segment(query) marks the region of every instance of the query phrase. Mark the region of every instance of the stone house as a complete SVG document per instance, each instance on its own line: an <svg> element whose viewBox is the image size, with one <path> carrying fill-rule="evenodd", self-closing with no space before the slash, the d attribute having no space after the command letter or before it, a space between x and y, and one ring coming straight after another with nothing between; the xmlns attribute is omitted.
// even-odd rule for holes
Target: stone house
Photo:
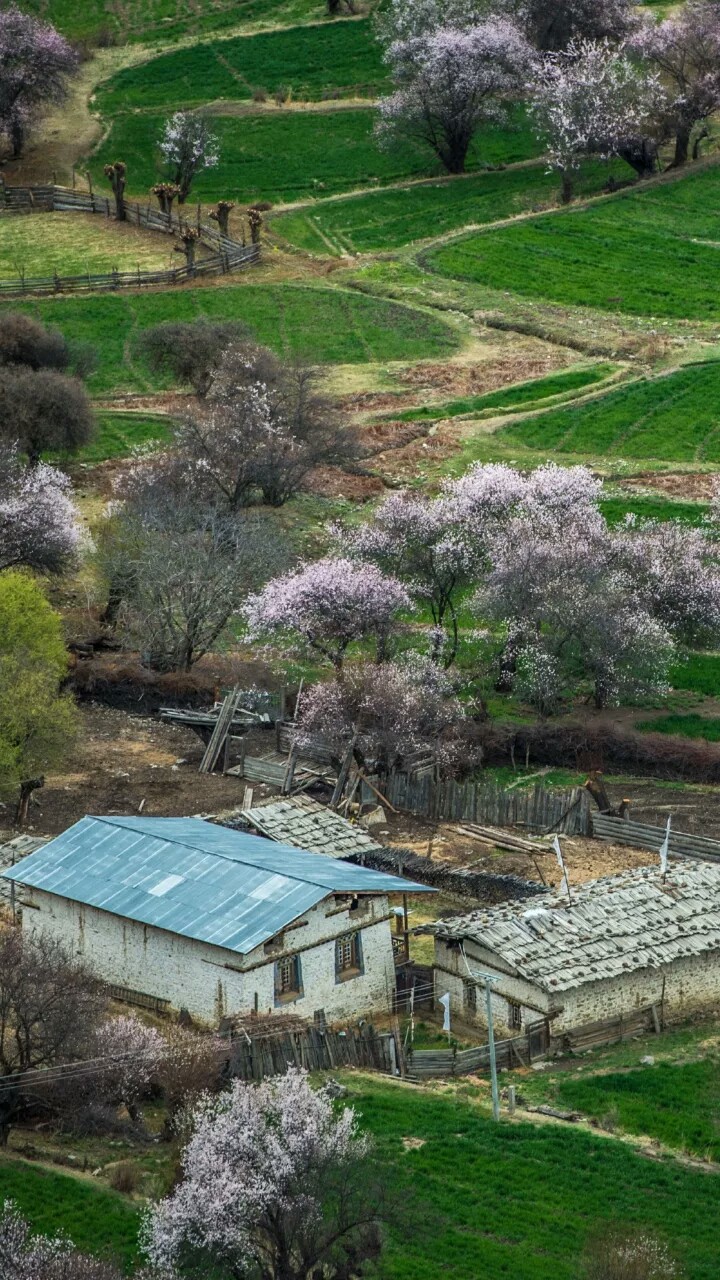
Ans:
<svg viewBox="0 0 720 1280"><path fill-rule="evenodd" d="M658 867L640 868L572 887L569 896L547 895L532 905L514 903L475 912L427 926L435 935L435 995L451 994L451 1011L464 1019L486 1023L483 972L492 975L493 1020L500 1034L519 1034L527 1025L547 1019L552 1036L589 1024L617 1018L652 1006L662 1007L665 1016L681 1017L720 1002L720 865L686 861L672 864L664 879Z"/></svg>
<svg viewBox="0 0 720 1280"><path fill-rule="evenodd" d="M287 1010L306 1018L322 1008L329 1020L342 1020L387 1007L395 986L390 899L398 894L434 891L410 881L191 818L111 817L87 817L1 875L9 883L24 930L47 933L90 967L118 995L163 1007L184 1008L201 1021L214 1024L228 1014Z"/></svg>

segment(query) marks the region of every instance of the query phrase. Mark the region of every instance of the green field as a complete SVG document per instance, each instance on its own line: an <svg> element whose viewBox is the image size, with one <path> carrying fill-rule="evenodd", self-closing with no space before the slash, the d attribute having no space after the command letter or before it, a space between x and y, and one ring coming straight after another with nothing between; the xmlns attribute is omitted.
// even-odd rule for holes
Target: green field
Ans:
<svg viewBox="0 0 720 1280"><path fill-rule="evenodd" d="M52 22L65 34L72 38L94 39L101 33L107 33L119 43L130 40L170 40L189 35L200 36L211 32L237 27L244 23L275 23L285 25L311 20L321 20L326 13L326 5L320 0L208 0L204 3L187 4L187 0L124 0L121 4L105 0L24 0L22 8Z"/></svg>
<svg viewBox="0 0 720 1280"><path fill-rule="evenodd" d="M341 96L374 96L387 88L387 71L369 20L291 29L194 45L167 53L137 66L127 68L102 85L97 94L97 106L105 116L137 109L147 111L184 109L216 100L250 100L257 89L271 94L281 86L292 91L292 99L318 99L329 93Z"/></svg>
<svg viewBox="0 0 720 1280"><path fill-rule="evenodd" d="M396 248L469 226L506 218L533 208L556 205L559 193L557 177L543 165L495 171L402 189L363 194L340 201L318 204L279 216L272 224L273 230L294 245L314 253L370 252ZM627 168L618 161L609 166L595 160L583 164L578 180L578 190L585 194L598 194L612 171L619 179Z"/></svg>
<svg viewBox="0 0 720 1280"><path fill-rule="evenodd" d="M652 1164L621 1143L561 1125L493 1124L476 1104L482 1094L471 1087L448 1097L351 1075L343 1077L355 1105L377 1141L376 1162L386 1171L395 1208L389 1228L382 1273L390 1280L475 1280L485 1276L494 1280L576 1280L587 1236L615 1222L661 1233L682 1257L688 1280L716 1280L719 1216L716 1179L673 1162ZM85 1249L112 1244L125 1260L131 1257L135 1212L126 1202L77 1179L46 1174L22 1164L0 1166L0 1194L14 1194L37 1227L49 1232L62 1224ZM417 1138L422 1145L406 1151L403 1138Z"/></svg>
<svg viewBox="0 0 720 1280"><path fill-rule="evenodd" d="M93 441L74 455L74 462L95 463L109 459L127 456L136 449L156 441L161 442L169 438L169 426L167 417L140 412L104 411L97 414L97 429Z"/></svg>
<svg viewBox="0 0 720 1280"><path fill-rule="evenodd" d="M8 1198L16 1201L22 1213L38 1233L49 1235L64 1233L82 1250L117 1260L127 1267L136 1260L137 1251L138 1211L125 1197L100 1187L89 1179L82 1180L46 1170L23 1161L2 1159L0 1163L0 1205Z"/></svg>
<svg viewBox="0 0 720 1280"><path fill-rule="evenodd" d="M569 1077L558 1085L557 1095L561 1103L602 1121L608 1114L618 1126L627 1132L656 1138L669 1147L716 1160L720 1159L720 1080L717 1061L711 1058L703 1061L680 1064L662 1063L646 1069L579 1078Z"/></svg>
<svg viewBox="0 0 720 1280"><path fill-rule="evenodd" d="M243 203L263 198L276 202L344 191L439 173L440 165L427 149L409 145L390 151L380 149L373 132L376 114L373 108L339 109L324 111L273 108L257 113L209 116L213 128L220 140L221 164L198 177L192 195L206 202L228 197ZM91 168L100 190L108 188L102 167L121 156L128 165L128 190L144 195L163 172L157 148L166 115L138 113L114 117L107 137L91 161ZM518 114L516 127L479 132L470 159L470 168L483 164L512 163L537 154L537 143L523 114Z"/></svg>
<svg viewBox="0 0 720 1280"><path fill-rule="evenodd" d="M652 458L664 461L695 461L716 463L720 461L720 361L710 361L686 366L671 374L653 379L644 379L608 392L588 402L555 409L510 425L497 435L511 447L515 443L540 451L632 458Z"/></svg>
<svg viewBox="0 0 720 1280"><path fill-rule="evenodd" d="M89 343L98 350L99 366L88 382L95 395L112 391L148 391L169 385L151 372L143 357L142 331L164 320L190 320L199 316L245 321L257 340L286 355L297 355L316 363L361 363L375 361L412 360L450 355L460 344L459 332L439 317L406 306L339 289L290 284L266 285L245 284L218 288L204 288L148 293L62 297L6 306L5 310L23 310L60 329L68 338Z"/></svg>
<svg viewBox="0 0 720 1280"><path fill-rule="evenodd" d="M637 722L635 727L640 731L660 733L685 737L693 739L704 739L710 742L720 741L720 717L708 717L695 713L670 714L652 719Z"/></svg>
<svg viewBox="0 0 720 1280"><path fill-rule="evenodd" d="M165 269L177 265L177 258L173 261L173 238L138 230L127 223L120 224L97 215L58 212L0 219L0 280L10 280L24 276L51 276L55 273L64 276L109 272L115 268L120 271Z"/></svg>
<svg viewBox="0 0 720 1280"><path fill-rule="evenodd" d="M669 678L671 686L678 690L684 690L711 697L720 697L720 653L705 653L688 651L683 655L683 659L671 669Z"/></svg>
<svg viewBox="0 0 720 1280"><path fill-rule="evenodd" d="M698 526L704 524L708 511L708 504L701 502L669 498L648 494L636 494L626 493L603 499L600 504L602 510L606 518L611 525L619 523L627 514L632 513L642 519L663 521L676 520Z"/></svg>
<svg viewBox="0 0 720 1280"><path fill-rule="evenodd" d="M390 416L397 421L436 420L489 411L510 412L557 396L566 395L588 388L610 376L615 370L616 366L609 364L599 364L590 368L565 371L517 384L484 394L411 409Z"/></svg>
<svg viewBox="0 0 720 1280"><path fill-rule="evenodd" d="M571 209L509 227L464 238L431 253L427 259L434 270L520 295L638 315L706 319L716 319L720 314L720 295L716 287L720 247L720 166L691 171L681 179L637 188L587 208Z"/></svg>

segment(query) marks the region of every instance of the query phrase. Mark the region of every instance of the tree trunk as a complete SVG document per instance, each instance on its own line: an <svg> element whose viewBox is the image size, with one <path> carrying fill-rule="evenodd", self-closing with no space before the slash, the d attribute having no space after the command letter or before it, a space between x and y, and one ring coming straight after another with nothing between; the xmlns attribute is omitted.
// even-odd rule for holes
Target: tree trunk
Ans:
<svg viewBox="0 0 720 1280"><path fill-rule="evenodd" d="M562 172L561 203L568 204L572 202L574 191L573 177L570 171L566 170Z"/></svg>
<svg viewBox="0 0 720 1280"><path fill-rule="evenodd" d="M21 119L14 118L11 123L9 132L12 148L12 159L19 159L23 153L25 138L25 127Z"/></svg>
<svg viewBox="0 0 720 1280"><path fill-rule="evenodd" d="M100 623L114 629L117 622L118 615L124 599L124 593L122 589L116 586L111 582L109 586L107 604L100 618Z"/></svg>
<svg viewBox="0 0 720 1280"><path fill-rule="evenodd" d="M15 816L15 824L22 827L27 821L31 794L34 790L42 788L45 782L44 776L40 776L35 778L23 780L20 785L20 794Z"/></svg>
<svg viewBox="0 0 720 1280"><path fill-rule="evenodd" d="M689 150L690 138L690 130L685 127L679 129L676 135L675 152L670 168L682 167L687 163Z"/></svg>

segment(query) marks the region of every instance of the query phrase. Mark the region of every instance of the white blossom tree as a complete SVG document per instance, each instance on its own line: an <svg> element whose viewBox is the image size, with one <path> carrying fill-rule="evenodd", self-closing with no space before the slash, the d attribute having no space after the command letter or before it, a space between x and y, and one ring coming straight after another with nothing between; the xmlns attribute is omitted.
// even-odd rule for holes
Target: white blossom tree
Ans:
<svg viewBox="0 0 720 1280"><path fill-rule="evenodd" d="M705 0L692 0L658 24L650 15L633 39L633 49L661 74L669 95L667 122L675 137L674 167L687 163L694 130L699 129L694 140L694 159L701 139L707 132L707 122L720 106L720 6Z"/></svg>
<svg viewBox="0 0 720 1280"><path fill-rule="evenodd" d="M172 182L178 187L178 202L182 205L189 195L195 176L204 170L217 167L220 159L219 140L203 117L187 111L175 112L167 121L160 142L160 151L164 161L171 171Z"/></svg>
<svg viewBox="0 0 720 1280"><path fill-rule="evenodd" d="M498 123L506 119L509 102L524 82L531 60L531 49L521 31L508 19L497 16L466 28L443 26L390 43L385 54L396 87L394 93L380 101L378 131L381 142L391 144L398 136L426 144L450 173L464 172L469 147L480 125L486 122Z"/></svg>
<svg viewBox="0 0 720 1280"><path fill-rule="evenodd" d="M169 1052L167 1042L157 1029L142 1022L134 1013L108 1019L101 1024L96 1033L95 1053L101 1064L100 1071L101 1088L117 1102L125 1106L131 1119L136 1122L140 1120L140 1103L153 1078L164 1062Z"/></svg>
<svg viewBox="0 0 720 1280"><path fill-rule="evenodd" d="M0 569L27 567L42 573L59 573L72 565L82 542L78 515L70 497L70 481L61 471L42 463L30 468L24 464L16 446L0 444Z"/></svg>
<svg viewBox="0 0 720 1280"><path fill-rule="evenodd" d="M310 1088L306 1074L291 1068L286 1075L254 1085L235 1081L230 1091L214 1098L205 1097L191 1115L192 1134L182 1155L183 1178L173 1193L148 1212L142 1234L145 1251L157 1269L198 1277L226 1275L251 1280L305 1280L312 1275L344 1280L360 1274L364 1262L380 1254L379 1197L373 1186L369 1139L359 1131L353 1108L335 1110L327 1090Z"/></svg>
<svg viewBox="0 0 720 1280"><path fill-rule="evenodd" d="M545 55L530 86L530 105L537 132L546 145L550 165L562 175L562 200L567 203L572 199L574 174L584 156L597 155L604 159L620 156L643 178L653 172L657 164L658 143L662 135L665 97L659 73L632 60L625 51L613 48L608 41L572 41L562 52Z"/></svg>
<svg viewBox="0 0 720 1280"><path fill-rule="evenodd" d="M14 158L21 155L28 128L41 110L63 101L67 93L68 80L78 65L78 57L66 39L51 25L23 12L13 3L0 11L0 132L10 137Z"/></svg>
<svg viewBox="0 0 720 1280"><path fill-rule="evenodd" d="M535 47L544 52L559 51L567 47L574 40L608 40L617 44L634 28L636 20L633 0L540 0L499 0L498 6L502 12L507 12L524 28Z"/></svg>
<svg viewBox="0 0 720 1280"><path fill-rule="evenodd" d="M5 1280L122 1280L122 1272L112 1264L78 1252L66 1236L45 1237L32 1234L28 1222L22 1217L16 1204L7 1199L0 1209L0 1275Z"/></svg>
<svg viewBox="0 0 720 1280"><path fill-rule="evenodd" d="M374 640L379 660L386 656L390 637L402 610L409 609L411 602L408 593L397 579L386 575L376 566L339 557L328 557L304 565L294 572L271 580L262 591L250 597L244 607L249 639L281 639L293 648L323 656L340 672L348 648L354 641Z"/></svg>

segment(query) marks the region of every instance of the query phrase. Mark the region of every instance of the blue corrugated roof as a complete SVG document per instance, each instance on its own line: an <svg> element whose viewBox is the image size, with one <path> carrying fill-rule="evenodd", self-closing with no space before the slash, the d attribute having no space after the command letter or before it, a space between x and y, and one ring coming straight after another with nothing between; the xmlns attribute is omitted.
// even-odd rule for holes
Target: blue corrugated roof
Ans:
<svg viewBox="0 0 720 1280"><path fill-rule="evenodd" d="M331 893L359 893L428 892L427 887L387 874L210 824L202 819L123 817L87 817L4 873L2 877L147 924L244 954L268 939Z"/></svg>

